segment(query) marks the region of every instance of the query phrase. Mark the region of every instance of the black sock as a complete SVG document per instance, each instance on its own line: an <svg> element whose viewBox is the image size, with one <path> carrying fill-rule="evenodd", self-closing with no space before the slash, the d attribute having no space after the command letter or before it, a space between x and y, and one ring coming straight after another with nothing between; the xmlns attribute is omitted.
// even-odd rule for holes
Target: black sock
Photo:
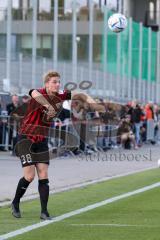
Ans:
<svg viewBox="0 0 160 240"><path fill-rule="evenodd" d="M41 208L41 212L45 213L46 211L47 213L47 206L49 195L49 184L48 186L49 180L47 179L41 179L40 181L39 179L39 184L38 188L40 196Z"/></svg>
<svg viewBox="0 0 160 240"><path fill-rule="evenodd" d="M27 181L24 177L20 179L18 184L17 187L16 191L15 196L12 203L17 207L19 207L19 203L21 198L24 194L25 193L28 186L29 186L30 182L28 181Z"/></svg>

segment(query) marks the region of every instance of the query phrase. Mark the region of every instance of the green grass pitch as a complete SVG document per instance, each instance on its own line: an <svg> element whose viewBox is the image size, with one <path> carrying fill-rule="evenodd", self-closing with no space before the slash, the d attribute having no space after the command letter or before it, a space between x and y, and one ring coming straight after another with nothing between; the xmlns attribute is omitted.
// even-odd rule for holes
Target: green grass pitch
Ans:
<svg viewBox="0 0 160 240"><path fill-rule="evenodd" d="M54 223L13 238L11 239L17 239L30 240L35 239L42 240L46 239L65 240L120 240L137 240L141 239L150 240L159 240L160 224L160 188L156 188L115 202L75 216L56 223ZM155 169L136 174L107 181L89 186L60 193L50 196L49 205L49 212L57 216L104 200L125 193L129 192L160 181L160 169ZM9 206L0 208L0 235L4 234L23 227L40 222L39 217L40 207L39 200L35 200L21 203L22 219L16 219L12 217Z"/></svg>

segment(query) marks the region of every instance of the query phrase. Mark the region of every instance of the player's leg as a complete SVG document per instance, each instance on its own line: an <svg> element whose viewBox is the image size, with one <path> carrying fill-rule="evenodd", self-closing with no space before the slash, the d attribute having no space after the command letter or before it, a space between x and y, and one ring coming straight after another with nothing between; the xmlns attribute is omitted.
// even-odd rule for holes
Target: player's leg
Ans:
<svg viewBox="0 0 160 240"><path fill-rule="evenodd" d="M45 220L49 220L50 218L47 207L49 196L49 188L48 171L48 167L49 165L45 163L37 163L36 165L37 173L39 180L38 188L40 197L41 207L41 214L40 218Z"/></svg>
<svg viewBox="0 0 160 240"><path fill-rule="evenodd" d="M21 216L20 210L19 208L20 200L25 193L29 185L33 180L35 175L35 165L30 165L32 166L27 166L23 168L24 176L19 180L16 191L14 199L13 199L11 207L12 207L12 213L14 217L20 218Z"/></svg>
<svg viewBox="0 0 160 240"><path fill-rule="evenodd" d="M128 134L127 133L123 133L121 136L121 142L122 146L125 146L125 144L128 138Z"/></svg>
<svg viewBox="0 0 160 240"><path fill-rule="evenodd" d="M129 137L135 149L137 149L138 148L136 143L136 139L134 135L135 134L130 134L130 136Z"/></svg>

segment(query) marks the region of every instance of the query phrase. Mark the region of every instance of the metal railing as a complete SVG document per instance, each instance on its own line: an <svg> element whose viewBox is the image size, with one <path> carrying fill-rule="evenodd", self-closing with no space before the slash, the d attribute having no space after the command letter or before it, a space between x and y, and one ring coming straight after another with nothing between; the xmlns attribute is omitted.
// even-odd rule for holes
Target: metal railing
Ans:
<svg viewBox="0 0 160 240"><path fill-rule="evenodd" d="M14 124L11 120L10 116L6 115L0 115L0 148L6 150L10 150L8 149L13 147L13 137L15 136L15 132L17 132L16 127L18 126L14 125L12 124Z"/></svg>
<svg viewBox="0 0 160 240"><path fill-rule="evenodd" d="M87 120L77 121L73 121L70 119L62 123L60 119L54 119L51 126L49 130L48 139L49 148L51 152L56 151L56 156L61 156L67 153L74 155L75 151L79 151L82 153L86 153L88 148L94 151L102 151L106 149L113 148L117 145L117 135L118 125L114 125L98 123L91 122ZM0 150L13 150L17 142L19 122L7 115L0 115ZM148 120L146 123L146 141L159 141L160 137L160 127L159 129L160 121ZM158 127L155 133L156 125Z"/></svg>

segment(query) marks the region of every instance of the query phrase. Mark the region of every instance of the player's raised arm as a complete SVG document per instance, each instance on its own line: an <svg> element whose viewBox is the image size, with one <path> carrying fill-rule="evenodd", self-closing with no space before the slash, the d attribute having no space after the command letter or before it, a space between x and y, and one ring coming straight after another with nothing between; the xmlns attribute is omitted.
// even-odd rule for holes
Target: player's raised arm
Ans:
<svg viewBox="0 0 160 240"><path fill-rule="evenodd" d="M47 109L47 115L50 116L54 116L56 113L54 108L47 100L38 90L34 89L32 90L30 90L29 95L33 98L41 105Z"/></svg>
<svg viewBox="0 0 160 240"><path fill-rule="evenodd" d="M32 89L31 91L30 89L29 95L33 98L40 104L44 107L48 109L50 105L50 104L47 100L38 90L34 89Z"/></svg>

